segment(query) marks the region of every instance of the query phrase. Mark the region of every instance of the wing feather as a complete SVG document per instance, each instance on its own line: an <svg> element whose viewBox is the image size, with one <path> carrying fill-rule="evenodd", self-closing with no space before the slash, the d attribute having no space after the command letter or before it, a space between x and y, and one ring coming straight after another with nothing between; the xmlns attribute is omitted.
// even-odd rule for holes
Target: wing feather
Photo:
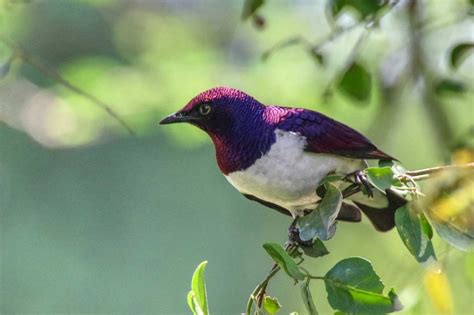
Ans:
<svg viewBox="0 0 474 315"><path fill-rule="evenodd" d="M368 159L395 160L394 158L380 150L367 138L357 131L320 113L305 109L284 108L284 112L280 119L277 128L287 131L297 132L306 137L307 144L306 151L316 153L323 153L334 154L351 158Z"/></svg>

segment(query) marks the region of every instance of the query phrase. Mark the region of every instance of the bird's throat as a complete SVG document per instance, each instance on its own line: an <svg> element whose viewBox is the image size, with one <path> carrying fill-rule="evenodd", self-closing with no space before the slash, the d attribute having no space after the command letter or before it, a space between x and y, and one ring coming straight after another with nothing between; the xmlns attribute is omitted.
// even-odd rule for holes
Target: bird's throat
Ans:
<svg viewBox="0 0 474 315"><path fill-rule="evenodd" d="M263 128L250 128L246 129L242 128L234 133L215 135L211 134L210 135L215 147L217 163L221 171L224 175L237 171L244 170L251 166L258 159L270 150L271 145L275 142L275 137L272 131L263 130Z"/></svg>

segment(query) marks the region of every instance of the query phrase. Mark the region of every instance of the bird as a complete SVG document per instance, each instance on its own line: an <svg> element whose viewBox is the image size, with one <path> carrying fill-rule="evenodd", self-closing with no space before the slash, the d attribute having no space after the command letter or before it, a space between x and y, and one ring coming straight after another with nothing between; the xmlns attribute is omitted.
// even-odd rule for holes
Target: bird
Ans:
<svg viewBox="0 0 474 315"><path fill-rule="evenodd" d="M367 167L367 160L383 160L392 161L396 159L377 148L370 140L356 130L321 113L307 109L264 104L242 91L229 87L216 87L205 91L192 98L182 109L162 119L159 124L188 123L197 127L209 135L214 145L218 167L229 183L248 199L258 202L281 213L291 216L295 219L315 210L321 197L315 190L328 174L360 174L361 170ZM361 211L367 216L377 230L388 231L395 226L394 215L397 208L404 204L403 199L387 190L387 194L368 198L361 193L353 195L350 200L344 200L337 218L341 221L356 222L361 221Z"/></svg>

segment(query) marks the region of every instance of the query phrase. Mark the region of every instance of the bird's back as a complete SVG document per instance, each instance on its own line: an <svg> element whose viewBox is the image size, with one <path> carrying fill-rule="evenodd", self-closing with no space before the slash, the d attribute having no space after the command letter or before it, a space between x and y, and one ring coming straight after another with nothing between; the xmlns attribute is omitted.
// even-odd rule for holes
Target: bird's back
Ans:
<svg viewBox="0 0 474 315"><path fill-rule="evenodd" d="M368 139L356 130L325 115L308 109L273 106L267 106L266 111L268 115L274 123L276 128L287 131L298 133L305 137L307 142L306 151L316 153L325 153L343 156L358 159L374 159L395 160L391 156L381 151Z"/></svg>

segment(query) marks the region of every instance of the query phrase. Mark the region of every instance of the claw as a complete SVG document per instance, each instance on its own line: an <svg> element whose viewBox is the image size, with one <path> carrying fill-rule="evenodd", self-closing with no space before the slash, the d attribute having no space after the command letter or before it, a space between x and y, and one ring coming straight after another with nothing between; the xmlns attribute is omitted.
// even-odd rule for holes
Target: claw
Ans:
<svg viewBox="0 0 474 315"><path fill-rule="evenodd" d="M354 176L356 181L363 185L367 192L367 195L371 198L373 198L373 191L370 183L365 174L361 171L357 171Z"/></svg>
<svg viewBox="0 0 474 315"><path fill-rule="evenodd" d="M353 177L354 183L359 184L357 185L362 185L365 189L367 193L367 195L371 198L373 197L373 193L371 185L363 171L359 170L357 171L356 171L347 175L346 178L348 179L351 177Z"/></svg>
<svg viewBox="0 0 474 315"><path fill-rule="evenodd" d="M294 244L305 246L310 246L314 245L312 240L305 241L301 240L300 236L299 235L299 230L296 226L297 222L296 218L289 227L288 230L288 241L286 245L288 246Z"/></svg>

